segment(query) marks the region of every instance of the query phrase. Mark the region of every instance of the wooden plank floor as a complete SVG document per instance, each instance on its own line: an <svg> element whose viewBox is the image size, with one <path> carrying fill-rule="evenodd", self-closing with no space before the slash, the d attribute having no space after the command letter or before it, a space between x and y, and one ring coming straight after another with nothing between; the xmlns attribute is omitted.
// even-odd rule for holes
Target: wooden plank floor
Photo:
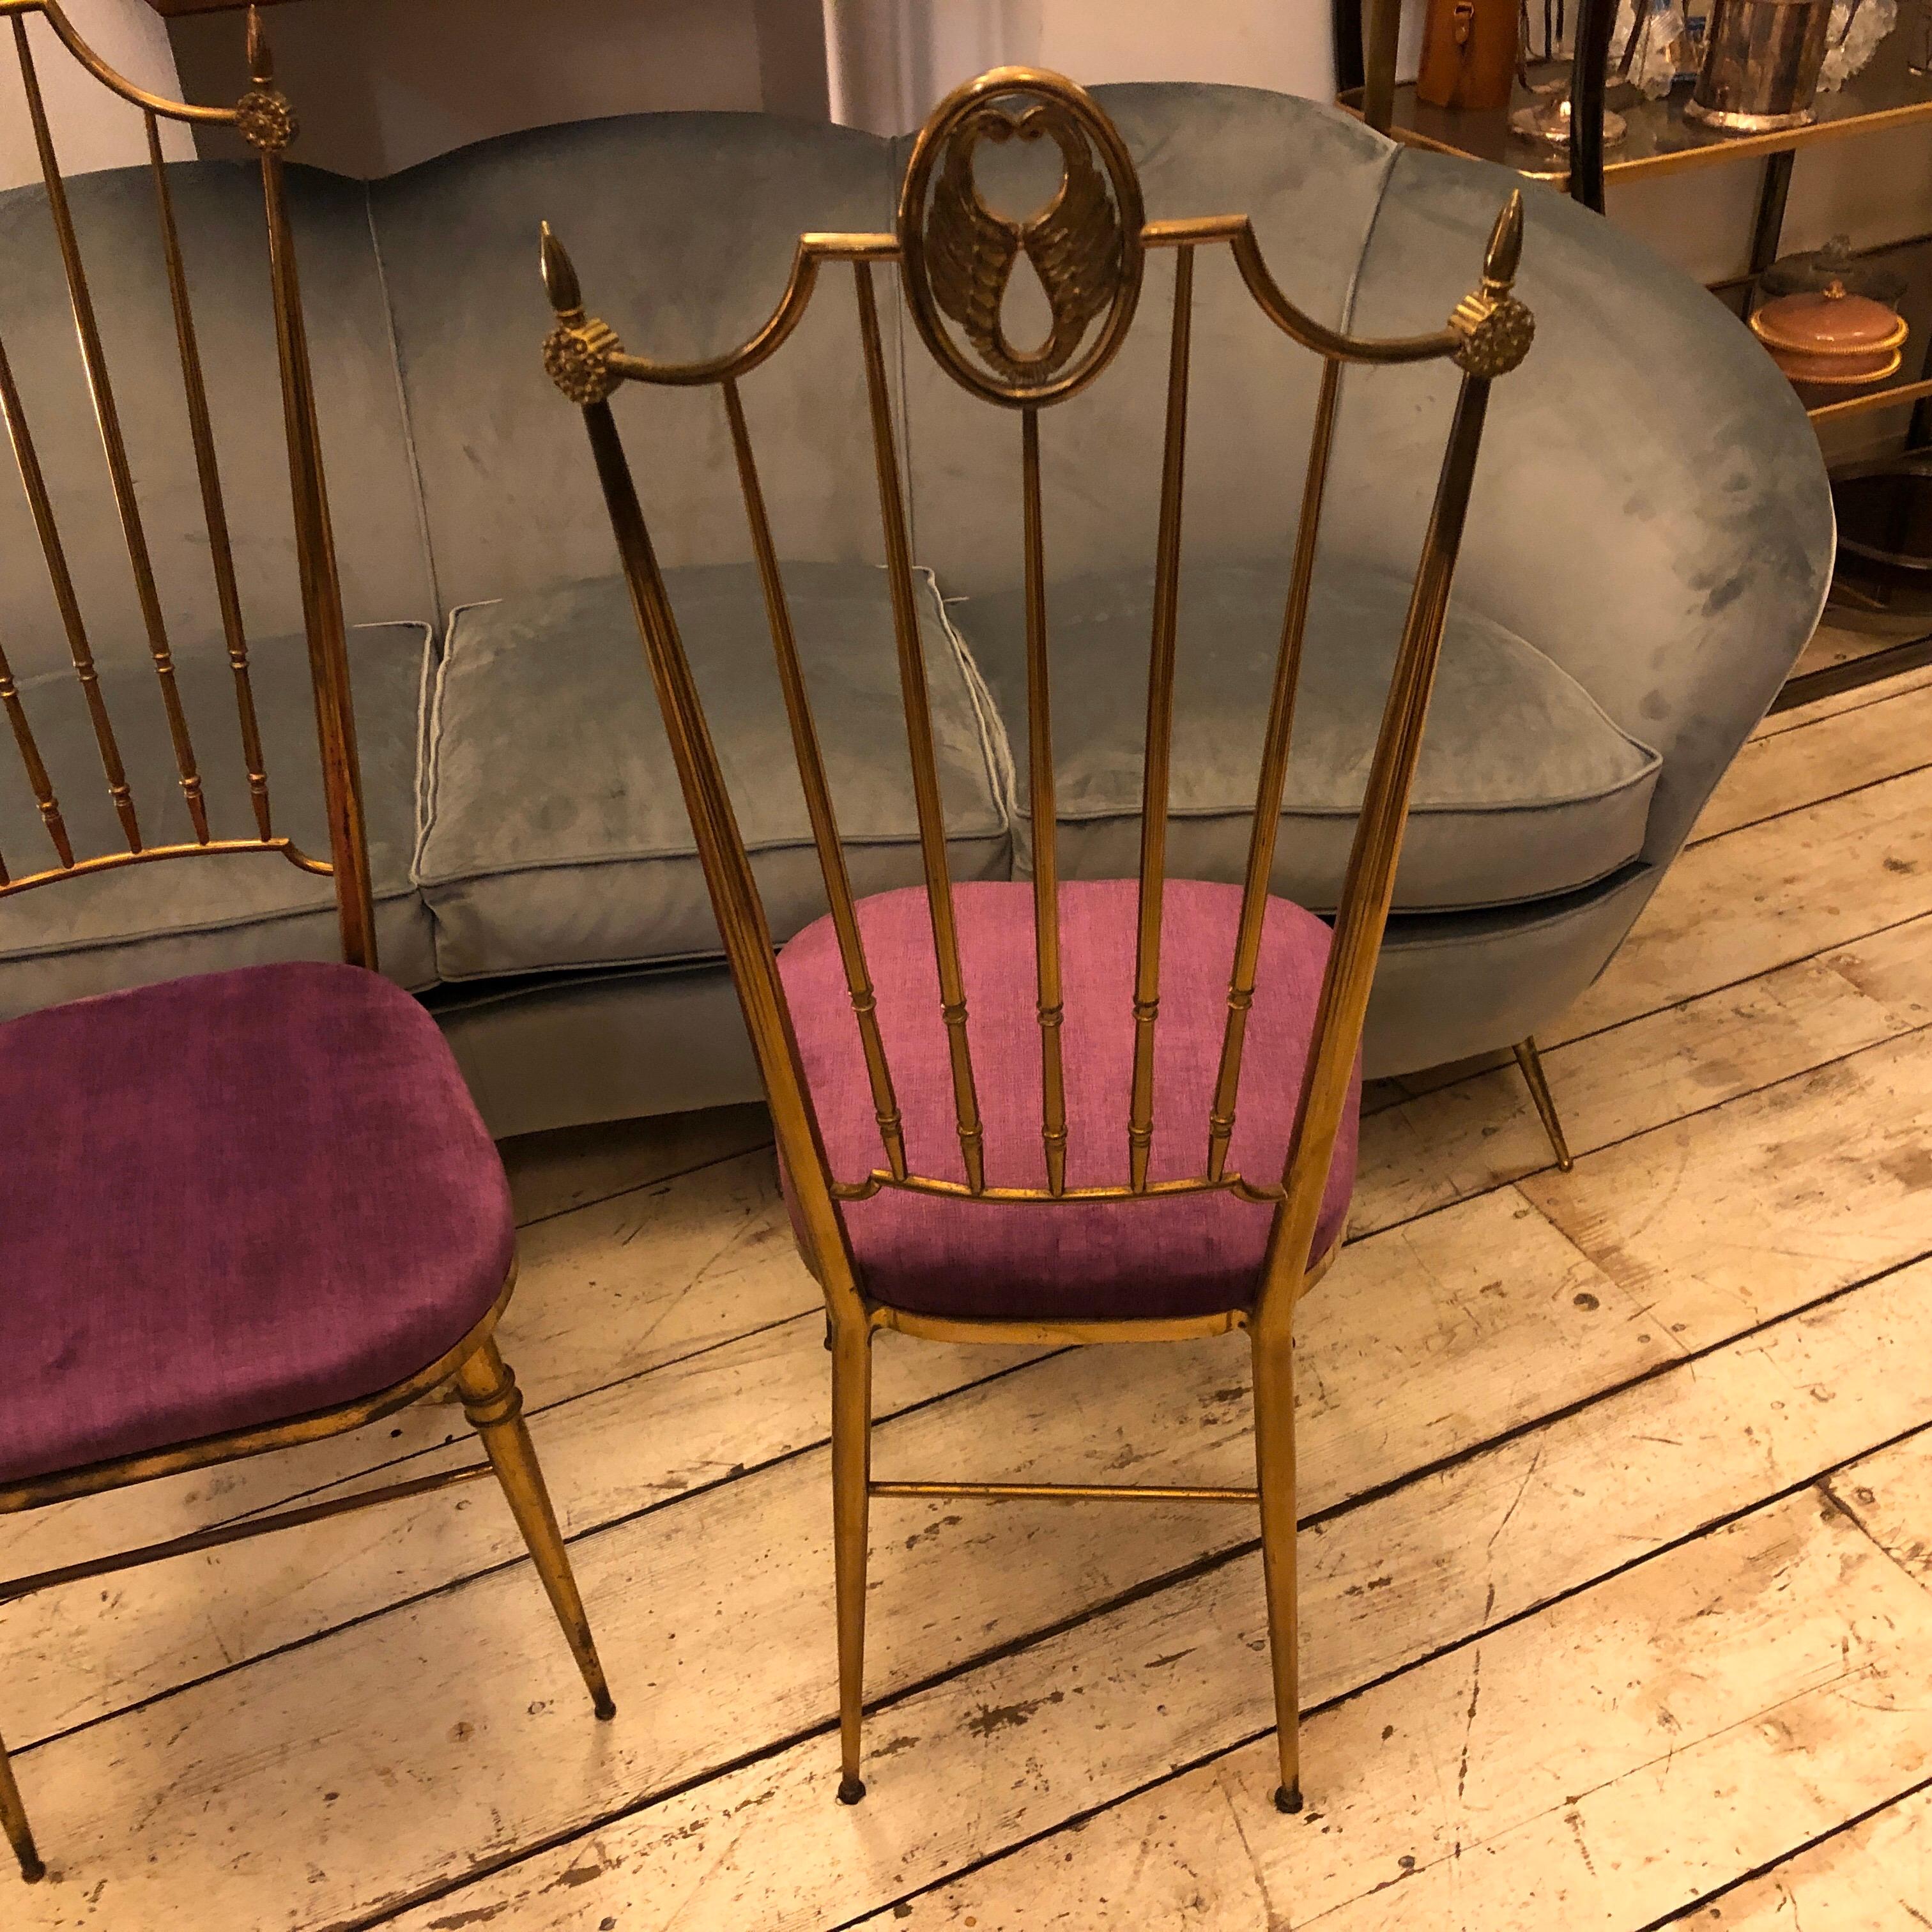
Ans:
<svg viewBox="0 0 1932 1932"><path fill-rule="evenodd" d="M1304 1309L1300 1349L1307 1812L1276 1815L1258 1548L1246 1511L881 1503L874 1510L866 1803L837 1806L825 1354L817 1294L793 1252L758 1108L550 1136L511 1148L526 1262L503 1341L519 1372L621 1711L596 1725L496 1496L472 1487L47 1595L0 1612L0 1717L52 1870L37 1889L0 1882L0 1926L146 1932L646 1932L860 1928L1922 1928L1932 1922L1932 674L1779 715L1746 749L1619 959L1544 1042L1578 1165L1558 1174L1513 1069L1480 1063L1379 1086L1370 1097L1349 1248ZM882 1337L879 1348L880 1472L1240 1483L1252 1458L1244 1347L972 1351ZM0 1574L468 1458L455 1411L424 1403L358 1438L0 1522Z"/></svg>

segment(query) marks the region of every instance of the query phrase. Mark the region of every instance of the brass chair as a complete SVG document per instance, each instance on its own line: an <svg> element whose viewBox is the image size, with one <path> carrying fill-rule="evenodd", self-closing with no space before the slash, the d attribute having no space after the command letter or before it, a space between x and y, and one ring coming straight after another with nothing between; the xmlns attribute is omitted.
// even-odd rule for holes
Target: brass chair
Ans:
<svg viewBox="0 0 1932 1932"><path fill-rule="evenodd" d="M1280 1809L1299 1809L1292 1336L1294 1304L1335 1258L1352 1178L1359 1040L1384 928L1490 386L1527 353L1533 324L1510 290L1521 242L1522 206L1513 196L1496 224L1478 285L1438 331L1406 339L1354 340L1304 315L1276 284L1244 216L1149 222L1124 144L1090 97L1057 75L1009 68L964 86L937 107L913 147L893 234L803 236L778 308L741 349L699 364L666 364L626 352L604 322L589 318L566 253L545 227L542 265L556 321L543 352L550 376L582 412L724 945L770 1102L800 1243L829 1308L843 1802L858 1802L868 1502L875 1496L1192 1499L1259 1503L1279 1726ZM1199 250L1226 246L1262 313L1323 364L1243 886L1166 880L1165 865L1194 266ZM852 264L925 886L853 900L739 382L782 346L830 264ZM1059 883L1056 876L1048 584L1040 464L1042 414L1100 377L1132 322L1148 250L1175 250L1137 880ZM969 392L1016 413L1028 655L1028 784L1036 848L1032 881L951 885L874 279L890 264L924 346ZM1228 1490L872 1480L869 1461L871 1342L879 1329L946 1340L1052 1344L1178 1340L1246 1330L1252 1340L1258 1488ZM1268 892L1312 574L1343 368L1440 360L1463 372L1334 928ZM777 954L610 404L629 382L716 386L734 452L802 786L831 910ZM982 142L1057 148L1061 182L1037 213L1012 222L987 207L974 177ZM1001 323L1007 279L1023 254L1040 276L1052 320L1038 348L1016 348ZM1154 1137L1156 1096L1187 1124Z"/></svg>
<svg viewBox="0 0 1932 1932"><path fill-rule="evenodd" d="M191 106L152 97L116 74L82 41L54 0L0 0L8 16L88 390L165 721L179 799L140 805L106 700L113 668L97 664L20 388L0 344L0 405L100 764L103 790L63 806L34 726L46 681L23 690L0 652L0 697L52 855L44 866L0 858L0 900L165 860L281 860L334 881L344 963L257 965L110 994L31 1014L0 1028L0 1241L8 1283L1 1300L0 1514L20 1511L348 1432L448 1384L482 1438L487 1461L0 1582L0 1601L495 1473L602 1718L614 1711L511 1374L492 1336L514 1282L514 1228L502 1166L433 1020L380 974L345 638L281 155L293 125L251 9L250 90L232 110ZM200 770L121 422L26 26L36 13L93 77L143 113L190 435L244 753L250 829L218 835ZM159 134L164 119L237 128L260 154L302 604L321 755L329 856L316 856L275 826L204 376ZM44 1875L11 1765L0 1746L0 1820L28 1882ZM69 828L92 816L119 843L88 854ZM191 836L152 842L153 820L172 814Z"/></svg>

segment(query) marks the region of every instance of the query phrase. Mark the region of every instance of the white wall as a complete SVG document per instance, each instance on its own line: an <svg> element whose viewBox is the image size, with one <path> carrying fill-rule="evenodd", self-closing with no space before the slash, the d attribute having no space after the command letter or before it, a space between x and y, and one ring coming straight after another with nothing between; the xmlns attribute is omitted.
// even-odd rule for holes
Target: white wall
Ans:
<svg viewBox="0 0 1932 1932"><path fill-rule="evenodd" d="M1174 79L1240 82L1319 98L1332 98L1333 60L1328 0L826 0L832 118L880 133L896 134L914 127L952 86L993 65L1024 63L1056 69L1086 84L1126 80Z"/></svg>
<svg viewBox="0 0 1932 1932"><path fill-rule="evenodd" d="M147 153L143 117L139 110L120 100L85 72L60 44L45 20L34 15L26 22L30 47L61 169L69 174L146 162ZM147 92L178 100L181 88L165 26L143 0L65 0L64 11L82 38L116 71ZM41 178L9 23L0 47L0 188ZM171 159L194 154L192 134L179 124L164 124L163 152Z"/></svg>

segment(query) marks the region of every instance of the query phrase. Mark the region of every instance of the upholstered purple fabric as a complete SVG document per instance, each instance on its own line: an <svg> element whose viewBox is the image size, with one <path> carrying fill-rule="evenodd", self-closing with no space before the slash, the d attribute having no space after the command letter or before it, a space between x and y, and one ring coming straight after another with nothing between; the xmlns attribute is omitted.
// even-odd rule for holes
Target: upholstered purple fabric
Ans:
<svg viewBox="0 0 1932 1932"><path fill-rule="evenodd" d="M886 1190L843 1209L866 1292L881 1303L925 1313L980 1318L1122 1318L1195 1315L1252 1305L1273 1210L1222 1192L1092 1204L1000 1204ZM955 896L988 1184L1045 1187L1040 1034L1036 1022L1032 886L1018 882L962 884ZM1136 886L1126 880L1066 883L1060 888L1070 1186L1120 1185L1126 1179ZM1165 896L1151 1179L1203 1174L1211 1096L1220 1048L1240 894L1232 886L1175 880ZM859 914L914 1172L964 1180L928 914L923 890L912 888L865 899ZM1268 904L1256 1000L1249 1023L1230 1166L1270 1184L1281 1177L1330 934L1323 921L1276 898ZM780 968L834 1175L850 1180L884 1164L859 1038L829 917L800 932L780 953ZM1331 1166L1314 1252L1318 1256L1340 1234L1355 1172L1359 1070Z"/></svg>
<svg viewBox="0 0 1932 1932"><path fill-rule="evenodd" d="M512 1253L513 1222L501 1163L434 1021L408 996L375 974L343 965L291 963L183 979L46 1010L0 1026L0 1481L63 1470L323 1409L376 1393L427 1367L482 1318L502 1287Z"/></svg>

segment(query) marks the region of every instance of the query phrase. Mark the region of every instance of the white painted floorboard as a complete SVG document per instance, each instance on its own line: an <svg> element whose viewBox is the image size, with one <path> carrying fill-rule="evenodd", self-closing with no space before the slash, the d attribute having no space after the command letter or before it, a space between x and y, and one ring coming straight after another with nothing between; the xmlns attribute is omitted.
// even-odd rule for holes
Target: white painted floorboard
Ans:
<svg viewBox="0 0 1932 1932"><path fill-rule="evenodd" d="M0 1926L164 1932L740 1932L930 1928L1644 1932L1664 1924L1812 1932L1932 1923L1932 680L1914 676L1769 719L1707 806L1691 846L1612 967L1544 1043L1578 1166L1559 1174L1513 1069L1480 1064L1381 1085L1366 1118L1350 1246L1302 1310L1298 1348L1307 1813L1277 1815L1255 1524L1246 1510L880 1502L874 1509L866 1804L837 1807L826 1368L817 1292L794 1253L759 1109L536 1138L508 1149L525 1257L503 1343L518 1370L621 1711L597 1726L497 1496L482 1485L35 1598L0 1611L0 1717L52 1873L38 1888L0 1879ZM1242 1344L1085 1351L944 1348L888 1336L879 1345L879 1473L1238 1484L1252 1466ZM356 1438L0 1522L5 1574L470 1457L459 1412L424 1403Z"/></svg>

